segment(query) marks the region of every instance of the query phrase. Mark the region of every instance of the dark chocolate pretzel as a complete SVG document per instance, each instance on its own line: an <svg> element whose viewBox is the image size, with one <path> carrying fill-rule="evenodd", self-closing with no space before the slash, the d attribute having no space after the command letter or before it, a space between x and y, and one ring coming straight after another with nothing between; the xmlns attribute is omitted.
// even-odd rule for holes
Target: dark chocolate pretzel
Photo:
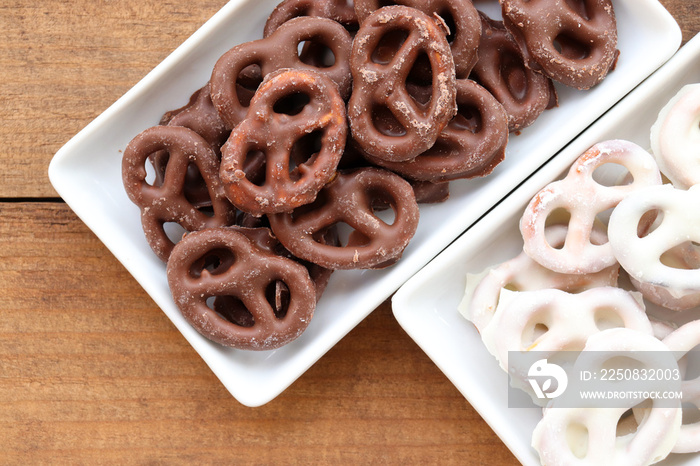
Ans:
<svg viewBox="0 0 700 466"><path fill-rule="evenodd" d="M381 0L355 0L354 5L357 16L361 24L371 13L383 6L395 4L403 5L418 9L430 16L438 15L443 20L448 29L448 39L454 60L456 74L457 78L467 78L477 59L476 52L479 44L481 32L481 25L478 13L471 1L457 0L395 0L391 1Z"/></svg>
<svg viewBox="0 0 700 466"><path fill-rule="evenodd" d="M222 345L249 350L268 350L277 348L294 340L306 329L313 315L316 303L314 286L305 267L292 260L279 256L258 246L244 234L234 228L209 228L188 234L174 248L167 266L168 282L175 302L187 321L203 336Z"/></svg>
<svg viewBox="0 0 700 466"><path fill-rule="evenodd" d="M270 74L259 88L251 102L248 117L237 126L222 149L222 160L220 174L227 197L241 210L256 215L291 211L298 206L312 202L318 192L334 175L345 145L347 130L345 115L345 106L334 83L322 74L313 71L285 69ZM265 155L265 179L257 183L247 177L243 169L249 154L260 151ZM320 148L314 153L315 146L303 152L305 138L317 137ZM282 108L285 102L293 104L293 97L301 97L303 107Z"/></svg>
<svg viewBox="0 0 700 466"><path fill-rule="evenodd" d="M502 11L505 25L526 52L527 65L534 70L540 71L556 81L580 89L588 89L601 81L613 65L617 56L617 27L612 2L608 0L542 0L538 1L522 0L501 0Z"/></svg>
<svg viewBox="0 0 700 466"><path fill-rule="evenodd" d="M379 168L364 168L340 174L324 187L314 203L302 206L290 213L268 215L272 230L285 247L296 256L331 269L381 268L392 264L398 260L417 229L419 213L413 190L410 184L397 175ZM340 224L348 225L353 229L346 243L335 247L320 240L328 229ZM394 211L394 221L389 225L376 215L375 211L388 206Z"/></svg>
<svg viewBox="0 0 700 466"><path fill-rule="evenodd" d="M508 114L510 132L520 130L532 124L543 111L556 101L556 92L550 79L545 76L530 69L526 65L521 49L500 21L492 20L482 13L482 36L478 52L478 60L470 76L474 80L490 91L503 106Z"/></svg>
<svg viewBox="0 0 700 466"><path fill-rule="evenodd" d="M297 17L308 16L328 18L337 22L344 26L349 32L357 30L359 26L356 14L352 5L345 0L282 0L272 12L268 18L264 27L263 37L267 37L273 33L283 24L293 18Z"/></svg>
<svg viewBox="0 0 700 466"><path fill-rule="evenodd" d="M470 80L457 80L457 114L440 134L435 144L425 152L406 162L388 162L368 155L364 156L372 162L414 180L440 182L488 175L504 159L508 135L508 120L504 108L485 88Z"/></svg>
<svg viewBox="0 0 700 466"><path fill-rule="evenodd" d="M164 229L164 224L170 222L178 223L187 231L232 224L235 219L236 211L226 198L218 175L219 161L213 150L203 138L189 128L176 126L155 126L144 131L135 137L126 147L122 162L122 174L124 186L128 196L141 210L141 218L146 238L154 252L163 262L167 261L174 245ZM195 205L187 197L184 186L190 165L195 165L207 188L211 207L204 210ZM163 176L162 183L151 184L146 181L147 175L146 164L150 155L163 151L168 154Z"/></svg>
<svg viewBox="0 0 700 466"><path fill-rule="evenodd" d="M212 99L221 116L230 128L235 127L246 115L248 108L238 95L237 82L242 78L250 78L249 74L243 72L257 66L261 79L276 70L286 68L314 70L327 76L336 84L342 97L346 97L350 94L351 76L348 63L353 40L347 31L338 23L329 19L314 17L301 17L291 19L278 28L273 34L266 38L238 45L223 54L214 66L210 82ZM327 67L315 66L303 62L298 55L298 45L306 41L323 44L329 48L335 57L333 65Z"/></svg>
<svg viewBox="0 0 700 466"><path fill-rule="evenodd" d="M351 58L351 67L353 78L353 90L348 106L348 117L353 137L365 153L390 161L406 161L425 151L434 144L439 134L456 112L456 98L454 64L451 53L443 32L433 18L413 8L402 6L389 6L374 11L362 24L354 40ZM429 58L432 72L430 99L425 103L418 101L411 96L406 87L406 81L418 58L425 55ZM394 120L397 124L383 127L378 125L388 119Z"/></svg>

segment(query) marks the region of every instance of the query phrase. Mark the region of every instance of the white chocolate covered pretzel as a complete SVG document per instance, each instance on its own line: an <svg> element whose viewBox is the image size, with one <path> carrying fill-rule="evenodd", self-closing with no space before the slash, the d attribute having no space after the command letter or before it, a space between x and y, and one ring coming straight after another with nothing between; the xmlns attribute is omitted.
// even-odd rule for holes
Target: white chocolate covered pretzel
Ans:
<svg viewBox="0 0 700 466"><path fill-rule="evenodd" d="M647 299L669 309L682 310L700 304L700 267L692 257L685 263L680 265L672 263L667 257L667 252L684 248L696 253L694 242L700 242L700 186L695 186L686 191L675 189L670 184L641 190L629 196L618 205L611 214L608 232L612 249L621 266L628 272L634 283ZM647 212L658 212L656 222L649 233L640 237L637 227Z"/></svg>
<svg viewBox="0 0 700 466"><path fill-rule="evenodd" d="M654 336L659 339L662 340L669 335L679 327L676 324L670 321L665 321L658 318L654 316L647 314L649 318L650 322L652 326Z"/></svg>
<svg viewBox="0 0 700 466"><path fill-rule="evenodd" d="M554 289L520 292L505 290L501 291L500 301L492 320L484 329L481 335L486 347L497 359L504 370L508 370L508 351L531 351L545 352L568 351L579 351L583 349L590 336L612 327L624 327L653 336L653 330L645 311L641 296L637 293L631 293L616 287L605 286L586 290L577 295Z"/></svg>
<svg viewBox="0 0 700 466"><path fill-rule="evenodd" d="M651 147L660 169L665 176L677 187L686 189L695 184L700 182L700 83L685 85L661 110L656 121L651 129Z"/></svg>
<svg viewBox="0 0 700 466"><path fill-rule="evenodd" d="M538 451L542 465L600 465L604 464L641 465L652 464L666 458L678 440L682 418L679 400L671 406L660 406L660 400L643 400L643 408L635 408L638 417L636 430L624 435L618 435L618 425L624 414L639 403L640 399L630 399L628 405L617 408L595 407L596 401L590 401L590 407L567 408L557 406L557 399L545 410L543 418L533 431L532 446ZM603 331L590 337L583 351L595 351L599 359L594 361L602 368L609 359L615 357L615 351L625 351L627 356L635 359L644 367L653 366L653 355L669 351L667 347L659 340L648 334L624 328L616 328Z"/></svg>
<svg viewBox="0 0 700 466"><path fill-rule="evenodd" d="M663 342L669 349L675 353L679 360L695 347L700 344L700 321L696 320L688 323L682 326L664 338ZM700 451L700 421L681 425L680 434L678 440L672 451L676 453L683 453L696 452ZM700 409L700 376L693 379L683 381L681 387L683 394L682 403L691 403Z"/></svg>
<svg viewBox="0 0 700 466"><path fill-rule="evenodd" d="M490 321L498 306L501 289L506 289L514 291L528 291L552 288L572 293L599 286L616 286L619 268L617 264L592 274L562 274L554 272L540 265L523 252L517 256L494 267L490 268L479 274L468 274L465 295L459 307L460 311L465 318L473 323L480 332ZM556 247L562 245L566 236L567 228L563 225L553 225L547 229L548 241ZM603 236L602 232L597 231L593 234Z"/></svg>
<svg viewBox="0 0 700 466"><path fill-rule="evenodd" d="M574 162L565 178L551 183L544 188L531 200L520 221L520 228L524 241L524 251L543 266L561 273L587 273L599 271L614 264L615 258L608 242L595 243L591 236L598 219L598 215L615 206L628 194L642 187L661 184L661 177L657 166L652 156L642 148L631 142L622 140L611 140L598 143L589 149ZM569 213L568 230L565 244L558 250L546 240L544 232L548 219L562 209ZM630 184L619 186L605 186L594 180L593 174L600 166L611 163L621 165L629 171L633 179Z"/></svg>

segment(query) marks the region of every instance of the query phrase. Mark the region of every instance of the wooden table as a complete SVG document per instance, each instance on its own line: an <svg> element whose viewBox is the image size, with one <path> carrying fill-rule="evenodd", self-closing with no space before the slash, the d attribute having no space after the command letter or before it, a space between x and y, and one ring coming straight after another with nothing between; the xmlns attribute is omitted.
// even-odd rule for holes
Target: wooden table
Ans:
<svg viewBox="0 0 700 466"><path fill-rule="evenodd" d="M246 408L233 399L172 324L135 281L52 190L46 171L54 152L145 75L224 4L225 0L203 0L196 3L184 0L44 0L3 0L0 4L0 98L1 141L0 168L0 463L231 463L470 463L509 464L516 460L489 427L395 321L386 301L279 397L261 408ZM700 30L700 0L661 0L682 27L685 42Z"/></svg>

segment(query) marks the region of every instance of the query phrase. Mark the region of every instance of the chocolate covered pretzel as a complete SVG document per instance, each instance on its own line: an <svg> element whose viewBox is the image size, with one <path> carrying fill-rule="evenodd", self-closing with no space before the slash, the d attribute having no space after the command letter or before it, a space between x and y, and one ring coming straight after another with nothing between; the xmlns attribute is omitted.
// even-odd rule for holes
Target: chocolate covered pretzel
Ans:
<svg viewBox="0 0 700 466"><path fill-rule="evenodd" d="M220 174L227 197L241 210L256 215L271 213L288 212L301 205L312 202L318 192L334 175L345 145L347 130L344 104L334 83L322 74L308 70L283 69L269 75L260 87L251 101L249 114L234 130L222 150L222 160ZM247 177L244 168L248 154L262 152L265 156L265 176L263 181L257 183ZM298 142L310 137L318 138L319 149L315 153L313 147L308 149ZM301 106L296 106L293 98L302 96ZM286 104L293 105L287 109Z"/></svg>
<svg viewBox="0 0 700 466"><path fill-rule="evenodd" d="M183 126L192 129L206 140L218 156L220 156L220 149L230 134L230 130L226 128L226 124L221 119L211 100L209 88L209 82L207 84L193 93L186 105L180 108L166 112L161 118L160 125ZM197 208L212 205L206 184L194 165L190 164L187 173L183 188L186 196ZM154 167L156 179L154 184L162 184L165 171L168 161L168 151L161 151L153 154L149 157Z"/></svg>
<svg viewBox="0 0 700 466"><path fill-rule="evenodd" d="M700 182L700 82L683 86L659 112L656 122L652 125L650 138L652 151L663 174L678 188L686 189Z"/></svg>
<svg viewBox="0 0 700 466"><path fill-rule="evenodd" d="M285 247L296 256L330 269L382 268L392 264L398 260L414 234L418 223L419 211L411 185L399 176L380 168L364 168L350 172L340 173L325 186L314 203L300 207L289 213L268 215L272 230ZM328 229L339 224L349 225L353 229L346 243L335 247L320 240ZM376 210L383 209L387 205L393 210L395 219L389 224L376 214Z"/></svg>
<svg viewBox="0 0 700 466"><path fill-rule="evenodd" d="M266 21L263 32L263 37L268 37L283 24L293 18L306 16L321 17L333 20L341 24L349 31L355 31L359 28L358 20L352 5L345 0L282 0L272 12Z"/></svg>
<svg viewBox="0 0 700 466"><path fill-rule="evenodd" d="M438 203L446 201L449 197L449 182L434 182L413 180L409 178L405 178L409 183L413 189L416 200L418 204L427 203ZM374 166L367 158L367 154L364 153L350 137L346 144L345 150L338 166L338 170L352 170Z"/></svg>
<svg viewBox="0 0 700 466"><path fill-rule="evenodd" d="M448 41L454 59L456 76L460 78L467 78L477 59L476 51L479 45L481 30L479 15L471 1L451 0L397 0L393 1L375 0L355 0L354 5L358 19L362 24L371 13L383 6L398 4L415 8L430 16L439 17L444 23L448 30Z"/></svg>
<svg viewBox="0 0 700 466"><path fill-rule="evenodd" d="M663 343L673 352L677 360L689 355L689 359L697 356L695 348L700 344L700 320L694 320L681 326L662 339ZM688 453L700 451L700 421L695 420L683 423L680 429L679 436L672 450L675 453ZM681 385L683 396L682 409L692 412L700 407L700 377L686 374Z"/></svg>
<svg viewBox="0 0 700 466"><path fill-rule="evenodd" d="M364 152L384 160L395 162L409 160L432 146L440 133L456 112L456 97L454 63L444 32L432 18L415 9L403 6L388 6L375 11L364 20L354 40L350 64L353 77L353 88L348 107L348 114L352 135ZM427 103L418 102L408 91L405 84L419 56L427 56L431 66L431 95Z"/></svg>
<svg viewBox="0 0 700 466"><path fill-rule="evenodd" d="M511 132L520 130L532 124L544 110L556 104L557 98L555 89L550 79L545 76L530 69L526 65L521 49L500 21L492 20L481 12L482 34L478 51L478 60L473 69L470 78L474 80L490 91L505 109L509 120L509 128Z"/></svg>
<svg viewBox="0 0 700 466"><path fill-rule="evenodd" d="M175 302L187 321L203 336L222 345L249 350L268 350L280 347L296 339L307 327L313 315L316 301L314 285L305 267L292 260L274 254L258 246L248 236L233 228L211 228L186 235L174 248L167 266L168 282Z"/></svg>
<svg viewBox="0 0 700 466"><path fill-rule="evenodd" d="M307 268L310 277L314 283L316 291L316 300L320 299L333 271L333 270L322 267L317 264L298 258L288 251L274 235L269 227L262 227L248 228L240 226L236 229L244 234L259 247L279 256L294 260ZM320 240L325 244L333 246L339 246L339 240L337 228L331 228L326 231L324 236Z"/></svg>
<svg viewBox="0 0 700 466"><path fill-rule="evenodd" d="M545 289L522 291L501 290L499 303L490 322L480 333L486 347L498 360L502 369L509 371L508 361L510 352L542 351L551 354L557 351L581 351L591 335L598 333L609 326L630 328L649 335L653 334L652 326L646 314L641 294L637 292L629 292L613 286L599 286L576 293L570 293L557 289ZM537 329L537 324L545 326L542 330Z"/></svg>
<svg viewBox="0 0 700 466"><path fill-rule="evenodd" d="M336 84L342 97L349 95L351 84L351 76L348 63L352 44L352 40L348 32L339 24L329 19L314 17L300 17L289 20L267 38L245 43L232 48L220 57L213 69L210 82L212 99L222 118L230 128L235 127L246 115L248 108L238 95L237 84L241 79L251 79L250 73L257 74L262 80L271 72L285 68L313 70L326 75ZM316 66L302 62L298 54L298 45L305 41L318 42L328 47L334 55L334 63L329 66Z"/></svg>
<svg viewBox="0 0 700 466"><path fill-rule="evenodd" d="M176 126L156 126L143 131L130 142L125 150L122 161L122 176L125 189L129 197L141 210L141 219L147 241L158 257L166 262L175 243L167 236L164 225L169 222L177 223L188 231L231 224L235 218L236 211L226 198L218 175L219 161L211 146L199 135L189 128ZM188 171L193 164L206 185L209 198L206 209L199 208L186 196L185 183ZM164 168L162 182L150 183L146 180L148 176L145 164L151 155L160 152L167 153L167 163Z"/></svg>
<svg viewBox="0 0 700 466"><path fill-rule="evenodd" d="M472 80L456 80L458 112L442 131L433 146L409 161L401 162L391 162L366 154L367 159L378 165L391 170L413 180L439 182L484 176L490 173L505 158L505 150L508 138L508 119L502 105L484 88Z"/></svg>
<svg viewBox="0 0 700 466"><path fill-rule="evenodd" d="M525 355L532 351L540 352L543 358L556 358L563 351L582 351L591 336L611 327L620 327L634 330L649 336L653 334L652 326L646 314L641 293L629 292L616 287L603 286L593 288L574 294L556 289L544 289L529 291L513 291L506 289L501 290L499 303L490 322L480 333L484 345L496 359L502 369L508 372L512 386L528 393L534 403L543 406L549 401L538 398L527 381L532 361L524 364L521 358L512 355Z"/></svg>
<svg viewBox="0 0 700 466"><path fill-rule="evenodd" d="M532 291L546 289L556 289L572 293L577 293L590 288L617 286L620 265L615 264L598 272L589 274L570 274L556 273L534 261L522 251L518 256L489 268L478 274L467 274L465 294L459 306L460 313L477 327L480 333L487 327L499 305L502 290L521 291ZM546 229L547 240L556 248L563 247L567 233L567 227L563 225L552 225ZM592 231L596 242L604 242L604 232Z"/></svg>
<svg viewBox="0 0 700 466"><path fill-rule="evenodd" d="M188 127L204 138L217 153L228 138L230 132L225 123L221 118L218 111L211 100L211 95L209 83L207 83L201 88L193 93L187 105L176 110L167 112L161 117L160 125L181 126Z"/></svg>
<svg viewBox="0 0 700 466"><path fill-rule="evenodd" d="M437 182L408 180L414 192L417 204L431 204L445 202L449 197L449 182Z"/></svg>
<svg viewBox="0 0 700 466"><path fill-rule="evenodd" d="M526 62L529 68L542 72L556 81L578 89L588 89L601 81L613 65L617 56L617 35L616 22L612 2L608 0L553 0L541 1L519 0L501 0L502 12L505 26L519 43L526 54Z"/></svg>

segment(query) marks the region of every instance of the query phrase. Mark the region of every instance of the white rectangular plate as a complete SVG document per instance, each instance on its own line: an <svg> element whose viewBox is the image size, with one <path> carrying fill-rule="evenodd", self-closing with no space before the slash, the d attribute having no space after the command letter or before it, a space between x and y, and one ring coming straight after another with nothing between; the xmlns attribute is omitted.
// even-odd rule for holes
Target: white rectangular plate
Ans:
<svg viewBox="0 0 700 466"><path fill-rule="evenodd" d="M475 273L520 254L523 245L518 226L523 210L533 196L548 183L564 176L575 159L594 143L610 139L627 139L645 148L650 146L649 131L663 105L685 84L700 81L700 36L696 36L667 63L544 166L399 289L393 297L393 312L402 327L441 369L499 436L521 462L530 465L540 465L537 454L530 446L531 434L541 415L541 408L509 409L507 401L508 379L496 361L486 350L476 329L458 313L457 308L464 294L466 273ZM672 455L663 464L688 464L699 459L697 455Z"/></svg>
<svg viewBox="0 0 700 466"><path fill-rule="evenodd" d="M121 180L121 153L130 140L143 130L156 124L164 112L184 105L192 93L206 82L217 59L232 46L245 41L259 38L266 18L275 6L276 0L233 0L131 90L70 141L56 154L49 168L50 179L58 193L136 279L173 322L237 400L246 405L258 407L278 395L413 274L524 179L670 57L680 44L681 36L678 25L656 0L614 0L618 20L620 57L617 69L592 91L583 92L560 88L560 107L547 112L531 127L510 140L505 161L485 180L453 182L450 200L442 204L422 207L420 228L397 266L381 271L338 272L334 274L309 328L298 340L280 349L266 352L246 352L223 348L204 339L186 323L172 301L165 276L165 268L150 250L142 233L138 208L127 199ZM493 5L484 3L484 8L493 9Z"/></svg>

